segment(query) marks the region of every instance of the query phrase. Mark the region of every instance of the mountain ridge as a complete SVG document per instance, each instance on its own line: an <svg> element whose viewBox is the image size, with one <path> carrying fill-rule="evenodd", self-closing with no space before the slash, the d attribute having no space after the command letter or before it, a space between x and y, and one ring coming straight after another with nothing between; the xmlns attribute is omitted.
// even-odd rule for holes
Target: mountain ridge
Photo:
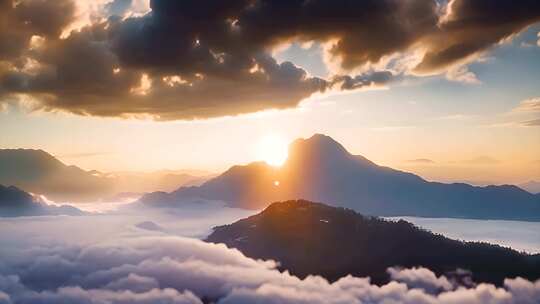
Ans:
<svg viewBox="0 0 540 304"><path fill-rule="evenodd" d="M0 217L38 216L49 215L84 215L84 212L74 207L65 205L57 206L48 205L32 195L14 186L4 186L0 184Z"/></svg>
<svg viewBox="0 0 540 304"><path fill-rule="evenodd" d="M278 168L259 162L241 166L234 166L220 175L196 187L181 188L168 194L162 193L157 202L151 194L141 197L141 202L150 205L156 204L166 205L167 201L178 202L187 199L221 200L233 207L256 209L264 208L268 202L292 199L304 199L314 201L323 201L334 206L351 208L364 214L380 216L409 216L521 220L540 221L540 201L538 197L512 185L478 187L463 183L448 184L428 181L414 174L378 165L364 157L350 154L342 145L326 135L317 134L307 139L295 140L290 147L289 157L282 167Z"/></svg>
<svg viewBox="0 0 540 304"><path fill-rule="evenodd" d="M80 202L97 201L111 197L123 192L142 192L162 190L171 191L184 184L199 185L207 178L194 176L184 173L177 173L171 170L166 170L148 173L127 172L111 173L105 173L95 170L85 170L73 165L67 165L52 155L41 149L0 149L0 184L6 184L13 185L37 194L44 195L52 201L68 202Z"/></svg>
<svg viewBox="0 0 540 304"><path fill-rule="evenodd" d="M386 283L386 268L391 267L426 267L442 275L461 269L471 271L475 279L481 282L488 282L501 285L506 277L522 276L534 281L540 277L540 254L530 255L496 245L474 242L464 242L450 239L419 228L403 220L393 221L364 216L352 210L303 200L293 200L273 203L258 214L242 219L231 224L216 227L206 240L213 243L223 243L229 247L238 249L247 256L256 259L273 259L280 263L282 270L288 270L295 275L302 277L318 274L332 281L349 274L361 277L368 276L378 283Z"/></svg>

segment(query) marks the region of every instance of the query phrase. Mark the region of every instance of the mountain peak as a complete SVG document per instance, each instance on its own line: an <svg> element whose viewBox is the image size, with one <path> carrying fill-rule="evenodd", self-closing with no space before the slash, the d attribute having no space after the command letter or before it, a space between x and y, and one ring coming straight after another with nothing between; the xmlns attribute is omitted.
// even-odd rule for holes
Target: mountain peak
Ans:
<svg viewBox="0 0 540 304"><path fill-rule="evenodd" d="M324 201L336 206L349 207L368 215L387 216L410 216L521 220L540 221L540 207L536 196L509 186L483 187L475 187L465 184L445 184L427 181L414 174L400 171L378 165L361 156L350 154L344 147L329 136L317 134L309 138L296 140L291 144L287 161L282 167L272 167L264 163L254 163L244 166L235 166L219 176L211 179L199 187L181 188L169 195L158 195L159 200L165 203L186 201L193 198L225 202L231 206L250 209L257 209L267 206L268 202L293 198L301 198L316 201ZM484 208L487 201L492 208Z"/></svg>
<svg viewBox="0 0 540 304"><path fill-rule="evenodd" d="M322 134L316 134L311 137L306 139L300 138L291 143L289 147L289 155L288 159L294 163L294 162L307 159L318 162L327 160L330 161L337 161L351 156L349 152L338 142L329 136Z"/></svg>
<svg viewBox="0 0 540 304"><path fill-rule="evenodd" d="M0 161L3 161L7 163L11 163L16 162L25 164L29 166L41 167L46 165L51 166L62 166L63 164L57 159L52 155L43 150L39 149L24 149L0 149Z"/></svg>
<svg viewBox="0 0 540 304"><path fill-rule="evenodd" d="M28 207L34 203L32 195L14 186L4 186L0 184L0 210L7 208ZM3 216L0 211L0 217Z"/></svg>
<svg viewBox="0 0 540 304"><path fill-rule="evenodd" d="M319 133L317 133L306 139L302 138L300 138L296 139L291 145L300 144L311 146L311 147L316 146L321 146L334 147L339 148L346 151L344 147L338 142L331 137L327 135Z"/></svg>

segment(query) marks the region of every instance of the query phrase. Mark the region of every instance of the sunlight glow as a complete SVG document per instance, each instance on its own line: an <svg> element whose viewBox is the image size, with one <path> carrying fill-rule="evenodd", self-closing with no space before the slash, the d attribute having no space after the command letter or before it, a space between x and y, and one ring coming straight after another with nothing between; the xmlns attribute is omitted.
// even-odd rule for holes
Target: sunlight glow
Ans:
<svg viewBox="0 0 540 304"><path fill-rule="evenodd" d="M270 134L263 137L260 141L258 147L258 155L259 159L263 160L268 164L274 166L280 166L286 161L288 154L288 149L287 142L282 138L274 134Z"/></svg>

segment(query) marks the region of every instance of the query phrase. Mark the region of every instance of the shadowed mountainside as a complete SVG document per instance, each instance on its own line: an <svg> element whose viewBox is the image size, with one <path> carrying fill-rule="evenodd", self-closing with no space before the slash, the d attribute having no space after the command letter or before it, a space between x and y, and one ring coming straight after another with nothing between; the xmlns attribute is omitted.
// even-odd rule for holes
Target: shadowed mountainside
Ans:
<svg viewBox="0 0 540 304"><path fill-rule="evenodd" d="M477 187L461 183L448 184L435 182L429 182L416 175L377 165L363 157L350 154L343 146L328 136L318 134L308 139L299 139L290 144L288 160L282 167L278 168L259 162L243 166L234 166L219 176L210 180L198 187L183 187L172 193L154 193L144 196L140 201L148 205L164 205L193 198L224 201L233 207L260 209L266 206L267 202L292 199L303 199L326 202L331 205L350 208L365 214L381 216L409 216L525 220L540 221L540 198L515 186L508 185L498 186Z"/></svg>
<svg viewBox="0 0 540 304"><path fill-rule="evenodd" d="M67 166L49 154L42 150L18 149L5 149L0 151L0 183L4 184L13 185L25 189L34 193L42 194L55 201L66 201L92 199L96 198L96 194L112 194L112 186L104 179L94 176L89 172L83 170L75 166Z"/></svg>
<svg viewBox="0 0 540 304"><path fill-rule="evenodd" d="M205 178L174 171L164 171L145 173L132 172L104 173L97 171L86 171L78 167L66 165L53 156L42 150L20 149L0 149L0 183L19 187L38 194L42 194L53 201L70 202L96 201L113 197L118 193L129 192L143 192L164 190L171 191L182 185L200 185Z"/></svg>
<svg viewBox="0 0 540 304"><path fill-rule="evenodd" d="M452 275L458 269L470 270L474 275L473 279L478 282L490 282L501 285L505 277L514 277L519 276L533 280L540 278L540 255L528 255L495 245L457 241L420 229L405 221L394 222L372 217L366 217L348 209L332 207L323 204L306 201L288 201L272 204L259 214L238 221L232 224L214 228L214 232L206 240L210 242L224 243L229 247L237 248L250 258L273 259L281 263L281 267L301 277L311 274L319 274L332 281L349 274L362 277L369 276L377 283L383 283L388 279L386 269L395 266L407 267L424 266L440 274Z"/></svg>
<svg viewBox="0 0 540 304"><path fill-rule="evenodd" d="M85 213L80 210L71 206L52 206L44 203L35 198L30 194L13 186L5 187L0 184L0 217L34 216L49 215L82 215Z"/></svg>

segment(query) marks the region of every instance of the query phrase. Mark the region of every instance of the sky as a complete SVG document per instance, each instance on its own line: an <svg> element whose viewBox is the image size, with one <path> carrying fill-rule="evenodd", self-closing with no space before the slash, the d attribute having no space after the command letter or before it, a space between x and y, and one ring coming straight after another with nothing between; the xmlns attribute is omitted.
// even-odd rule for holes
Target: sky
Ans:
<svg viewBox="0 0 540 304"><path fill-rule="evenodd" d="M379 164L417 173L430 180L479 183L518 183L540 179L540 6L536 1L499 1L501 5L491 5L489 1L478 1L473 4L460 0L446 2L430 0L382 1L380 5L362 6L371 1L359 2L356 7L328 9L329 1L313 1L313 7L295 7L295 1L280 6L236 4L199 6L142 1L25 1L0 13L0 40L13 42L0 48L0 148L22 148L43 149L69 164L104 171L179 169L200 169L217 172L234 165L259 160L274 161L291 140L320 133L333 137L352 153L362 155ZM332 16L351 23L332 22ZM365 10L373 10L369 16L361 14ZM199 16L201 22L188 16Z"/></svg>

